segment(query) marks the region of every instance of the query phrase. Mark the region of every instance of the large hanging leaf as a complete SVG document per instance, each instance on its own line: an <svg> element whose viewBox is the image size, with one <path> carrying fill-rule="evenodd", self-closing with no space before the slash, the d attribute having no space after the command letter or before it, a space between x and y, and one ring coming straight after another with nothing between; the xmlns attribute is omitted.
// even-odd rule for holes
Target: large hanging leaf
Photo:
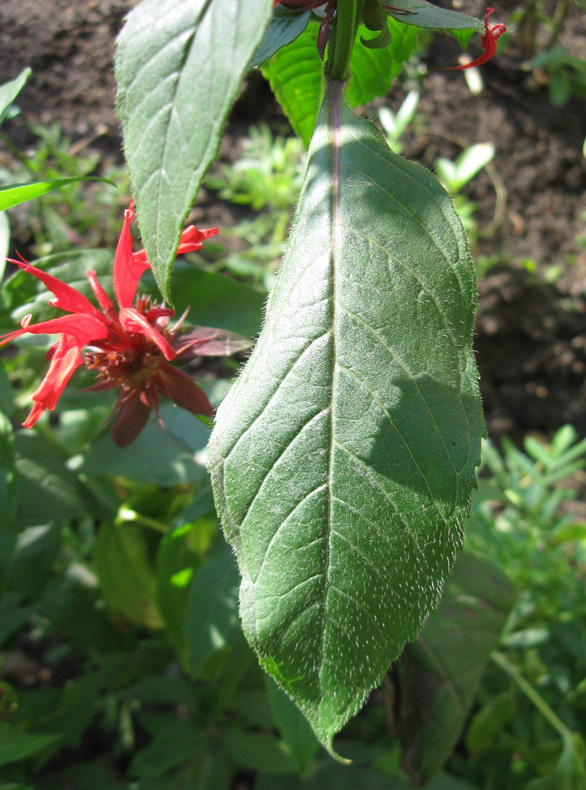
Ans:
<svg viewBox="0 0 586 790"><path fill-rule="evenodd" d="M445 191L430 172L393 154L373 125L354 116L342 101L340 83L330 83L311 146L307 173L287 252L268 306L265 324L249 362L219 410L210 446L210 463L216 499L227 538L235 548L242 579L240 601L244 631L265 668L301 707L322 743L332 752L332 737L357 710L407 642L416 636L429 610L435 606L462 539L462 521L467 513L484 430L472 347L475 277L462 227Z"/></svg>
<svg viewBox="0 0 586 790"><path fill-rule="evenodd" d="M115 72L118 85L118 109L123 128L126 158L129 166L143 242L158 283L165 297L169 300L169 281L175 253L184 221L196 197L202 177L217 151L225 118L237 94L242 77L263 35L271 14L272 0L143 0L129 15L119 38Z"/></svg>

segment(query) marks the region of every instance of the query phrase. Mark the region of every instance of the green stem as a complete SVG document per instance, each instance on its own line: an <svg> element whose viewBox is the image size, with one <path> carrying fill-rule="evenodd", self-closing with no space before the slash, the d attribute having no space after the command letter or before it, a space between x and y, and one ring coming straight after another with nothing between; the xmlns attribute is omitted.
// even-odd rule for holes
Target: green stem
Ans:
<svg viewBox="0 0 586 790"><path fill-rule="evenodd" d="M325 70L332 80L345 81L348 76L350 60L354 44L357 26L358 4L361 8L363 3L356 0L339 0L329 48L328 59Z"/></svg>
<svg viewBox="0 0 586 790"><path fill-rule="evenodd" d="M523 676L518 668L507 659L504 655L497 651L491 653L491 660L507 673L514 681L550 724L559 734L563 739L571 738L572 734L565 724L549 706L545 701L542 696L537 693L533 687Z"/></svg>

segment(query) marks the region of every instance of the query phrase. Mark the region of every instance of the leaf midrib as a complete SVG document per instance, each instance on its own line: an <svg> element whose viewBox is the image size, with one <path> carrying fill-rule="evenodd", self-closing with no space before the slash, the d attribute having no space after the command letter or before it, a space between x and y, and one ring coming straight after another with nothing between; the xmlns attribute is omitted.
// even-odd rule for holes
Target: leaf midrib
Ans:
<svg viewBox="0 0 586 790"><path fill-rule="evenodd" d="M332 329L331 340L332 344L330 378L331 395L330 400L330 426L328 448L325 543L326 551L323 575L324 577L323 614L319 664L319 677L321 686L324 661L327 625L327 605L330 586L329 581L331 550L332 520L332 474L334 439L334 408L335 380L337 360L337 335L336 286L339 237L338 231L340 200L339 193L340 181L340 108L343 83L327 80L325 92L329 102L328 125L327 133L331 143L331 250L331 323Z"/></svg>

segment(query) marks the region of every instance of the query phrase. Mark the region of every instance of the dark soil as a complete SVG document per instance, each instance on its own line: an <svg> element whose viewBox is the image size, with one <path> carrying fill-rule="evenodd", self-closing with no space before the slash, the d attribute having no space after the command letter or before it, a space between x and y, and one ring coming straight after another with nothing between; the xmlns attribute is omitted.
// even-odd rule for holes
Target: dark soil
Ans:
<svg viewBox="0 0 586 790"><path fill-rule="evenodd" d="M437 155L455 158L462 149L476 142L494 142L498 153L488 174L484 171L470 185L467 195L479 205L477 217L481 233L475 253L499 263L480 279L476 344L488 427L493 438L506 433L518 439L529 430L549 435L564 423L571 422L582 436L586 433L586 396L583 384L586 365L586 248L577 240L586 234L586 163L581 151L586 135L586 105L582 99L572 99L562 108L553 108L547 94L546 75L534 72L526 65L532 42L519 30L493 61L482 69L485 90L476 97L469 92L460 72L432 72L424 81L420 110L425 119L424 133L407 139L404 154L431 167ZM23 114L9 125L8 133L20 147L31 141L25 121L58 121L73 139L94 138L92 145L108 155L119 154L122 145L114 110L113 52L115 35L134 2L119 0L2 0L0 7L0 83L11 78L29 64L34 72L19 101ZM237 136L251 122L266 120L284 122L259 74L250 76L232 117L231 132ZM560 40L572 54L583 56L586 37L586 20L573 5ZM436 38L426 58L431 65L446 65L450 53L440 36ZM513 5L495 0L494 20L508 22ZM484 12L485 0L467 0L460 4L463 10L479 17ZM396 109L405 95L399 90L384 101ZM561 272L554 285L546 285L555 267ZM544 31L537 38L537 46L544 46ZM526 260L537 270L529 275ZM495 183L502 197L497 205Z"/></svg>

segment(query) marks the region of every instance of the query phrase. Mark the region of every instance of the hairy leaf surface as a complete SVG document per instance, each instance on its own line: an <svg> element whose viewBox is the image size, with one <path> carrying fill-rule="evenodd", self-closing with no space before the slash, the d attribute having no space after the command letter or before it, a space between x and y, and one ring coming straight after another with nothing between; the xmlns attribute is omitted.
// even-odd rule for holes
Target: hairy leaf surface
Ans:
<svg viewBox="0 0 586 790"><path fill-rule="evenodd" d="M118 85L118 109L123 127L126 158L129 166L143 242L159 286L169 300L169 279L183 223L196 197L202 177L217 151L224 122L250 61L270 19L272 4L270 0L143 0L129 15L119 39L116 61L116 77Z"/></svg>
<svg viewBox="0 0 586 790"><path fill-rule="evenodd" d="M234 545L242 577L240 600L243 627L263 666L301 707L324 746L332 751L332 737L359 708L407 641L414 638L437 599L462 541L462 520L467 514L484 430L471 340L476 293L474 273L462 228L448 196L432 174L392 153L375 127L351 114L342 99L339 83L329 83L312 143L307 173L286 256L268 304L265 324L248 364L220 408L210 447L210 465L217 503L227 538Z"/></svg>

